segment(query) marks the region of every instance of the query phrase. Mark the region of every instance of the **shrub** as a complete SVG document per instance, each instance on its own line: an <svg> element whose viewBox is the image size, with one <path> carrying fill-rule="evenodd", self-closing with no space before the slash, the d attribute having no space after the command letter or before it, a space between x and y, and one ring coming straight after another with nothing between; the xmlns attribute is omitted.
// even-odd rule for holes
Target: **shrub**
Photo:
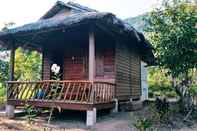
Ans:
<svg viewBox="0 0 197 131"><path fill-rule="evenodd" d="M190 94L193 96L197 96L197 83L196 85L192 85L190 89L189 90Z"/></svg>
<svg viewBox="0 0 197 131"><path fill-rule="evenodd" d="M35 111L32 106L31 106L27 104L27 106L26 104L24 109L26 113L26 118L29 125L30 123L30 125L34 123L34 119L36 116L37 115Z"/></svg>
<svg viewBox="0 0 197 131"><path fill-rule="evenodd" d="M150 83L149 88L149 97L152 98L162 96L170 98L173 98L177 96L176 92L174 90L171 86L167 85L151 85Z"/></svg>
<svg viewBox="0 0 197 131"><path fill-rule="evenodd" d="M0 83L0 105L4 103L5 103L5 102L6 94L5 96L6 92L5 94L5 88L3 86L2 87Z"/></svg>
<svg viewBox="0 0 197 131"><path fill-rule="evenodd" d="M152 125L152 124L151 120L144 118L140 119L138 119L136 123L133 125L135 126L137 130L142 131L147 131L147 129L149 129Z"/></svg>
<svg viewBox="0 0 197 131"><path fill-rule="evenodd" d="M175 91L168 91L163 93L166 95L163 95L169 98L173 98L177 97L177 95Z"/></svg>
<svg viewBox="0 0 197 131"><path fill-rule="evenodd" d="M148 75L149 91L149 97L161 96L170 97L176 97L176 94L173 87L171 85L171 78L168 77L164 74L166 74L166 70L161 69L156 67L149 67L148 70L149 71Z"/></svg>
<svg viewBox="0 0 197 131"><path fill-rule="evenodd" d="M155 102L155 106L156 110L159 115L160 122L161 122L165 121L168 117L169 109L169 103L166 98L162 99L157 98Z"/></svg>

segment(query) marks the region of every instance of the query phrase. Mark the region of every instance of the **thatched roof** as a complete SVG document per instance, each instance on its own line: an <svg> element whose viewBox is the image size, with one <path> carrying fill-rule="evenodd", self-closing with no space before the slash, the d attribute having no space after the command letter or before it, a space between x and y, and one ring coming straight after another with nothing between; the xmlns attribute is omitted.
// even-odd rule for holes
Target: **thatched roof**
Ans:
<svg viewBox="0 0 197 131"><path fill-rule="evenodd" d="M11 41L16 40L16 41L21 39L21 34L23 37L28 36L32 36L32 37L37 33L39 33L45 31L45 32L55 30L59 30L61 29L66 30L84 24L90 24L102 26L110 32L114 32L117 35L122 37L120 38L126 39L131 41L130 43L134 43L132 41L136 41L137 44L144 55L144 57L149 57L146 61L150 63L152 62L154 58L151 45L147 42L142 34L138 32L130 25L121 20L114 15L110 13L102 13L94 11L91 12L87 11L88 12L78 13L72 14L68 16L58 17L54 17L47 19L42 19L36 22L32 23L3 32L0 32L0 42L8 43Z"/></svg>
<svg viewBox="0 0 197 131"><path fill-rule="evenodd" d="M71 2L65 3L61 1L57 1L55 5L43 16L42 15L41 19L45 19L49 18L53 16L63 9L67 8L72 9L73 12L78 13L94 12L98 12L96 10L86 7L76 3Z"/></svg>
<svg viewBox="0 0 197 131"><path fill-rule="evenodd" d="M83 23L83 22L93 20L91 21L101 20L105 18L106 17L115 17L111 14L107 13L99 13L90 12L86 13L80 13L74 14L67 16L60 17L56 18L57 17L41 20L38 21L33 23L27 24L23 26L12 29L9 30L4 32L0 32L0 38L6 35L11 35L11 34L15 35L27 32L32 32L42 30L46 30L54 28L69 28L76 24Z"/></svg>

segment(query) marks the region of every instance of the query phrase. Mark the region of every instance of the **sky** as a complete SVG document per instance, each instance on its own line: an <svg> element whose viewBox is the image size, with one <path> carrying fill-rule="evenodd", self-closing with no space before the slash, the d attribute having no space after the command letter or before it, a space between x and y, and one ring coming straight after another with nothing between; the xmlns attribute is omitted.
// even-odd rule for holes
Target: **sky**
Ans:
<svg viewBox="0 0 197 131"><path fill-rule="evenodd" d="M54 5L57 0L0 0L0 27L1 29L4 24L4 23L13 22L18 26L32 22L36 21L37 20L43 15ZM72 1L97 10L99 11L106 12L110 12L116 15L120 18L124 19L129 17L133 17L144 13L152 10L158 4L158 0L70 0ZM69 1L67 0L61 0L67 2Z"/></svg>

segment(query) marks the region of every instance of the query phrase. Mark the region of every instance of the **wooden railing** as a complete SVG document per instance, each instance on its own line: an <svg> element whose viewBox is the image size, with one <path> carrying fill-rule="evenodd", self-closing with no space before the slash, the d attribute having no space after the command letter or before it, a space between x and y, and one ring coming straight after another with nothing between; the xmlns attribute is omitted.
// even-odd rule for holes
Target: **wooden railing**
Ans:
<svg viewBox="0 0 197 131"><path fill-rule="evenodd" d="M94 81L95 82L89 81L57 81L50 80L46 81L32 82L25 81L27 82L11 81L7 82L8 86L7 91L7 99L10 100L17 100L30 101L28 100L34 101L38 100L47 101L52 101L56 102L57 101L61 102L74 103L88 103L92 104L103 103L107 103L113 101L114 97L114 92L115 86L113 83Z"/></svg>

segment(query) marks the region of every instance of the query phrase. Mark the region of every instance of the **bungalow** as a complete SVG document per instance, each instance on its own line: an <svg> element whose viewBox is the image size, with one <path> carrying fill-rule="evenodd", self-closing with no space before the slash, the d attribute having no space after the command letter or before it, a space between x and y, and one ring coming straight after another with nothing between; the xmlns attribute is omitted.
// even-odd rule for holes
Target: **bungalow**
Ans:
<svg viewBox="0 0 197 131"><path fill-rule="evenodd" d="M87 125L93 125L96 121L96 111L104 109L113 109L118 110L118 103L128 101L140 101L142 93L141 84L141 61L143 61L150 65L154 62L154 57L152 52L152 48L148 41L144 38L143 34L138 32L131 26L110 13L99 12L72 2L65 3L58 1L53 7L36 22L32 23L3 32L0 33L0 45L11 50L10 63L10 80L7 84L7 106L6 110L9 117L14 117L13 111L16 106L24 106L26 103L36 107L48 107L74 110L87 111ZM19 47L27 49L36 50L42 54L42 81L15 81L14 76L15 50ZM60 66L60 73L61 75L58 80L53 78L54 73L51 71L51 67L54 63Z"/></svg>

